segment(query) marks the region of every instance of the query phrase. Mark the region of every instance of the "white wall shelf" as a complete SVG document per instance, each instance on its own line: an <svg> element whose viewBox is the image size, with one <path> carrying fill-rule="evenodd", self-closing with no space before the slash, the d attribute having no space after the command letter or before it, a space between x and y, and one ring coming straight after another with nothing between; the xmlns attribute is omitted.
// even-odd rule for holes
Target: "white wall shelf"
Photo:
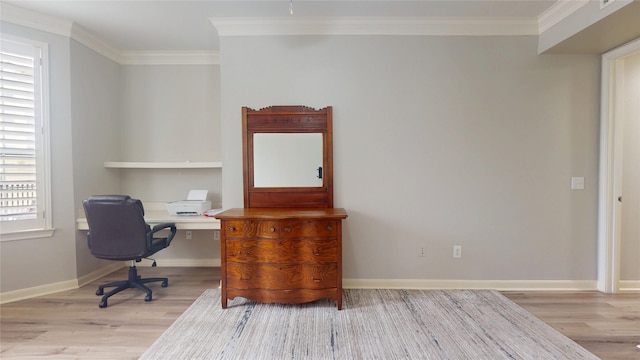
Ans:
<svg viewBox="0 0 640 360"><path fill-rule="evenodd" d="M222 162L193 162L189 161L181 162L122 162L110 161L104 163L104 168L118 168L141 169L178 169L211 168L209 169L218 168L222 168Z"/></svg>

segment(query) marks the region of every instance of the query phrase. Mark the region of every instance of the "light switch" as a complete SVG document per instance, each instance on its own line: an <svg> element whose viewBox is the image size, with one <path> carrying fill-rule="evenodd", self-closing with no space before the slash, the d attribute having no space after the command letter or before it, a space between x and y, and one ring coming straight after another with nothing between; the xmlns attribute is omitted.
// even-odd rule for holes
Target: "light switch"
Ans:
<svg viewBox="0 0 640 360"><path fill-rule="evenodd" d="M580 190L584 189L584 177L572 177L571 180L571 189L574 190Z"/></svg>

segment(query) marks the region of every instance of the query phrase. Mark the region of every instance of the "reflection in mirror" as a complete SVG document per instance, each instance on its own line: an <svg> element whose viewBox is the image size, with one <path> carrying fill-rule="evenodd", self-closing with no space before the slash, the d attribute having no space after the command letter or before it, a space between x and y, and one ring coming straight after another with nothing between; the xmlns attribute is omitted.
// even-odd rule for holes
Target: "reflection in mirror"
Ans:
<svg viewBox="0 0 640 360"><path fill-rule="evenodd" d="M323 181L319 176L319 168L323 167L323 135L319 133L254 133L253 138L254 147L253 151L254 161L254 187L323 187Z"/></svg>

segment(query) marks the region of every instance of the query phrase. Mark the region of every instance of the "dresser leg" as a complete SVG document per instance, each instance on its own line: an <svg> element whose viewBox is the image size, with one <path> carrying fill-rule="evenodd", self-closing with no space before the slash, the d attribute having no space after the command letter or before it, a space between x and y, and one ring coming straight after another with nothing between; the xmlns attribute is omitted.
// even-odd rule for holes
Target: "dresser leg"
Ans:
<svg viewBox="0 0 640 360"><path fill-rule="evenodd" d="M227 293L224 282L221 280L220 279L221 298L221 303L222 309L226 309L227 307Z"/></svg>

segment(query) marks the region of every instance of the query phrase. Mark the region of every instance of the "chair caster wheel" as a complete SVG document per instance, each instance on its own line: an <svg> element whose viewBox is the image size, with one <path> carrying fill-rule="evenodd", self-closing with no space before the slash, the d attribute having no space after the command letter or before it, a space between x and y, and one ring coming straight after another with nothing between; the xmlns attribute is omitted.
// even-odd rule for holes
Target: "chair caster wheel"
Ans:
<svg viewBox="0 0 640 360"><path fill-rule="evenodd" d="M168 286L168 281L164 281L161 283L161 287L163 287L163 288Z"/></svg>
<svg viewBox="0 0 640 360"><path fill-rule="evenodd" d="M107 302L106 300L102 300L101 302L100 300L99 307L100 308L106 308L107 306Z"/></svg>
<svg viewBox="0 0 640 360"><path fill-rule="evenodd" d="M152 300L152 296L153 295L150 294L146 295L144 300L147 302L151 301Z"/></svg>
<svg viewBox="0 0 640 360"><path fill-rule="evenodd" d="M95 294L98 296L99 296L104 294L104 290L102 289L98 289Z"/></svg>

